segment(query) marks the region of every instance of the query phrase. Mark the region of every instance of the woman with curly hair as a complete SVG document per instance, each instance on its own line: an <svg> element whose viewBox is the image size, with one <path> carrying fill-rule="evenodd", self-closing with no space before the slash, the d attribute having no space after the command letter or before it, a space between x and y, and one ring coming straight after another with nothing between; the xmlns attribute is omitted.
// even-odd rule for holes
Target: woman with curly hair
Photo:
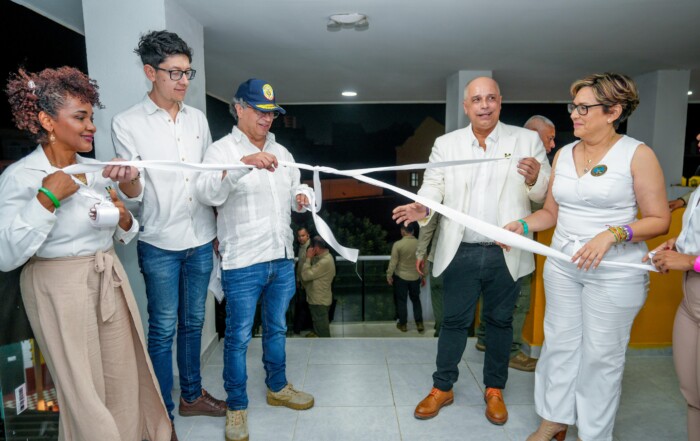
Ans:
<svg viewBox="0 0 700 441"><path fill-rule="evenodd" d="M66 166L94 161L77 155L92 150L95 127L92 121L94 106L100 106L97 84L75 68L63 67L34 74L22 70L11 76L6 88L15 124L40 144L34 151L8 168L0 177L0 270L7 271L27 263L22 271L20 285L27 313L37 341L55 381L60 408L59 439L69 441L113 441L170 440L171 427L143 342L143 330L136 303L125 272L113 248L113 241L127 243L138 233L138 224L111 186L116 181L120 197L135 198L142 190L138 169L111 164L100 173L69 175L60 170Z"/></svg>
<svg viewBox="0 0 700 441"><path fill-rule="evenodd" d="M517 233L540 231L556 226L551 247L572 256L571 263L547 258L544 270L546 305L544 324L545 339L535 377L535 409L544 421L528 441L564 440L568 424L577 424L579 440L612 441L614 420L619 404L626 349L634 319L646 300L649 273L640 269L598 267L602 259L626 263L639 263L648 251L644 241L666 233L670 223L663 173L654 152L642 142L616 132L619 124L628 118L639 102L636 84L626 75L606 73L592 75L574 82L570 88L574 103L569 104L574 133L579 140L562 148L555 157L544 208L522 219L510 223L504 228Z"/></svg>

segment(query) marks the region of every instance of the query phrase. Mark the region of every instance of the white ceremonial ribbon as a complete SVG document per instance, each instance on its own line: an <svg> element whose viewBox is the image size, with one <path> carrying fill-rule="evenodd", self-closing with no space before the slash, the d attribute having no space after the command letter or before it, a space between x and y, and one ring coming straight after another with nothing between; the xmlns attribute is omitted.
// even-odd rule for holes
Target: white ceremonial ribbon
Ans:
<svg viewBox="0 0 700 441"><path fill-rule="evenodd" d="M363 173L444 167L502 160L506 158L453 161L348 170L338 170L330 167L309 165L278 160L279 165L314 171L315 196L311 210L315 221L322 219L313 212L321 208L321 190L319 172L351 177L366 183L393 191L421 204L496 242L548 257L571 262L571 256L528 238L472 217L432 200L364 175ZM196 164L172 161L143 160L145 161L119 161L118 166L133 166L137 168L150 168L162 170L184 170L217 171L256 167L243 164ZM66 174L74 174L98 171L108 165L115 165L115 162L95 162L93 163L74 164L63 169ZM645 271L659 271L651 264L635 264L602 260L599 265L605 267L616 267L633 268ZM343 247L338 244L328 226L322 221L322 228L327 228L323 234L319 233L329 245L335 243L348 252L353 259L340 255L356 263L357 257L356 250Z"/></svg>

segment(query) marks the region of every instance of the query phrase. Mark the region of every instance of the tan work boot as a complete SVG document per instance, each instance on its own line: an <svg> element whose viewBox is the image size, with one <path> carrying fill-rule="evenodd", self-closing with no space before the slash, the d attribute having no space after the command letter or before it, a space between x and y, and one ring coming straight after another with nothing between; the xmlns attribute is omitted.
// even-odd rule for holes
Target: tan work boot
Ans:
<svg viewBox="0 0 700 441"><path fill-rule="evenodd" d="M528 356L522 352L519 352L509 360L509 367L518 370L527 372L531 372L535 371L537 362L538 360L534 358Z"/></svg>
<svg viewBox="0 0 700 441"><path fill-rule="evenodd" d="M297 410L306 410L314 406L314 400L313 396L307 393L294 389L292 384L288 383L285 387L278 392L272 392L269 388L267 391L267 404L274 406L283 406Z"/></svg>
<svg viewBox="0 0 700 441"><path fill-rule="evenodd" d="M225 437L226 441L249 441L249 435L247 423L247 410L226 410L226 416Z"/></svg>
<svg viewBox="0 0 700 441"><path fill-rule="evenodd" d="M568 427L567 425L546 420L543 419L538 429L528 437L526 441L550 441L552 440L561 441L565 440Z"/></svg>

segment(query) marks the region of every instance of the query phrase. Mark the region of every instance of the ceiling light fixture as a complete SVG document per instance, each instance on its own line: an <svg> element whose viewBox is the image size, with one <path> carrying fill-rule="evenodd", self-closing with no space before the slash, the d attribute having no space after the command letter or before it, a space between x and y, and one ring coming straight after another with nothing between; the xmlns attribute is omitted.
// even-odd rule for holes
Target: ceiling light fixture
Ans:
<svg viewBox="0 0 700 441"><path fill-rule="evenodd" d="M343 91L342 94L342 96L349 97L353 97L357 96L357 92L351 91Z"/></svg>
<svg viewBox="0 0 700 441"><path fill-rule="evenodd" d="M338 31L344 28L347 29L353 29L357 31L363 31L368 29L369 25L366 14L354 13L344 13L331 15L327 24L327 30L333 32Z"/></svg>

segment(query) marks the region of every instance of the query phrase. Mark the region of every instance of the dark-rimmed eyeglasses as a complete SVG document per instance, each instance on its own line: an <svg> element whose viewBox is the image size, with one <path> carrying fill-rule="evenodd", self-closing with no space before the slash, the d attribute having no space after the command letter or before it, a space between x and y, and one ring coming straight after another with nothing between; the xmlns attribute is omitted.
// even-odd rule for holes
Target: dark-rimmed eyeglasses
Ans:
<svg viewBox="0 0 700 441"><path fill-rule="evenodd" d="M281 112L277 111L267 112L263 112L257 109L252 105L250 103L246 103L247 107L251 108L256 114L257 118L264 118L271 114L272 118L273 119L277 119Z"/></svg>
<svg viewBox="0 0 700 441"><path fill-rule="evenodd" d="M576 110L578 114L582 116L587 115L589 108L595 107L598 106L605 106L605 104L586 105L580 104L578 105L571 103L567 105L567 109L570 114L575 110Z"/></svg>
<svg viewBox="0 0 700 441"><path fill-rule="evenodd" d="M175 81L179 81L184 75L188 80L192 80L195 76L197 70L191 69L186 70L170 69L165 69L158 67L154 67L154 69L162 71L168 72L171 80Z"/></svg>

